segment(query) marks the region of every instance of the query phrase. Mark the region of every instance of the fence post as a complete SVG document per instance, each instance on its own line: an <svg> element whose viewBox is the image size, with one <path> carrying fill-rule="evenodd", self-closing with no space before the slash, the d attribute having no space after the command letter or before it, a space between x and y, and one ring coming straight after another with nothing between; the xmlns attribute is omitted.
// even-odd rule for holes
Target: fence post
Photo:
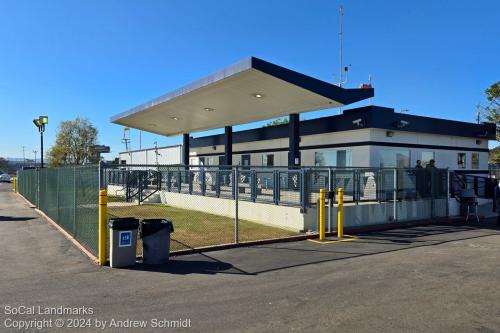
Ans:
<svg viewBox="0 0 500 333"><path fill-rule="evenodd" d="M342 239L344 235L343 231L344 221L344 215L343 206L344 200L343 196L344 192L343 188L339 188L338 191L338 204L337 225L337 237Z"/></svg>
<svg viewBox="0 0 500 333"><path fill-rule="evenodd" d="M256 172L255 170L251 170L250 173L250 178L251 196L251 201L255 202L256 201L257 191Z"/></svg>
<svg viewBox="0 0 500 333"><path fill-rule="evenodd" d="M447 167L446 172L446 177L447 191L445 196L446 200L446 217L449 218L449 202L450 194L449 196L450 190L450 173ZM494 204L495 206L495 202L494 200Z"/></svg>
<svg viewBox="0 0 500 333"><path fill-rule="evenodd" d="M319 203L318 207L319 217L319 240L324 242L325 238L325 189L321 187L319 194Z"/></svg>
<svg viewBox="0 0 500 333"><path fill-rule="evenodd" d="M77 194L76 187L76 168L77 167L73 166L73 229L75 237L77 234L77 225L76 221L77 211L77 197L76 192Z"/></svg>
<svg viewBox="0 0 500 333"><path fill-rule="evenodd" d="M435 169L431 169L431 208L430 215L431 219L435 217L435 210L436 190L436 186L435 181L436 183L436 171Z"/></svg>
<svg viewBox="0 0 500 333"><path fill-rule="evenodd" d="M393 181L394 185L393 192L393 221L396 222L397 220L397 192L398 188L397 179L397 169L395 168L393 173Z"/></svg>
<svg viewBox="0 0 500 333"><path fill-rule="evenodd" d="M193 192L193 178L195 177L192 177L191 170L189 171L188 184L188 190L189 194L192 194ZM201 175L202 171L199 170L198 173L198 175ZM194 175L194 170L193 173Z"/></svg>
<svg viewBox="0 0 500 333"><path fill-rule="evenodd" d="M38 168L36 169L37 181L36 199L36 203L35 204L38 209L40 209L40 169Z"/></svg>
<svg viewBox="0 0 500 333"><path fill-rule="evenodd" d="M278 206L281 198L281 185L280 172L279 170L275 170L276 172L276 186L275 190L276 198L276 203Z"/></svg>
<svg viewBox="0 0 500 333"><path fill-rule="evenodd" d="M332 195L332 191L334 191L332 181L332 171L330 167L328 170L328 188L329 196L328 215L328 232L331 232L332 226L332 213L334 201L334 195Z"/></svg>
<svg viewBox="0 0 500 333"><path fill-rule="evenodd" d="M102 266L106 263L106 250L107 228L107 190L99 190L99 221L98 244L98 248L99 264Z"/></svg>
<svg viewBox="0 0 500 333"><path fill-rule="evenodd" d="M239 243L239 211L238 202L239 196L238 192L239 192L237 185L237 168L235 168L234 171L234 178L236 181L234 182L235 188L234 194L235 206L235 219L234 224L235 222L234 233L234 241L235 243Z"/></svg>
<svg viewBox="0 0 500 333"><path fill-rule="evenodd" d="M302 209L306 210L305 209L307 205L307 200L308 196L306 186L306 178L308 174L305 169L302 169L301 167L300 174L300 201Z"/></svg>

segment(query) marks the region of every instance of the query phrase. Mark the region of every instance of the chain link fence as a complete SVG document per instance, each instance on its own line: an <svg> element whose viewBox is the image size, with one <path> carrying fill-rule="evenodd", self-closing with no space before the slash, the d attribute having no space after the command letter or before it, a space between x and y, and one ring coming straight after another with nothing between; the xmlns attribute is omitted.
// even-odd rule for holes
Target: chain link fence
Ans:
<svg viewBox="0 0 500 333"><path fill-rule="evenodd" d="M238 172L232 168L223 168L178 167L154 165L155 166L106 166L103 171L104 187L108 193L108 218L127 217L134 217L140 220L148 218L166 219L173 222L175 231L171 236L171 251L182 250L242 242L286 237L301 234L298 230L286 226L287 216L280 216L278 222L278 214L265 216L265 207L277 209L268 203L274 203L272 191L275 185L269 182L273 177L265 178L269 172L257 173L252 170L242 170ZM263 207L249 206L252 201L264 201ZM255 184L263 184L263 187L256 190ZM247 218L256 214L261 216L257 218ZM138 243L138 256L142 244ZM267 223L262 223L262 219L267 219ZM272 223L274 218L277 223Z"/></svg>
<svg viewBox="0 0 500 333"><path fill-rule="evenodd" d="M304 234L309 231L317 231L317 210L319 190L323 188L335 194L339 188L343 187L346 217L351 216L353 225L380 223L447 216L448 194L448 171L443 169L331 168L304 168L209 166L133 165L104 165L94 166L21 170L18 174L18 191L94 253L98 254L98 207L99 189L106 189L108 194L108 219L122 217L133 217L139 219L164 219L172 221L175 229L172 235L171 251L191 249L242 242L276 239ZM333 209L338 200L335 195L331 204ZM332 215L330 230L336 225ZM137 254L141 255L139 241Z"/></svg>
<svg viewBox="0 0 500 333"><path fill-rule="evenodd" d="M99 168L95 166L80 166L76 167L51 168L18 170L18 192L69 233L96 256L98 252L98 203L99 181Z"/></svg>

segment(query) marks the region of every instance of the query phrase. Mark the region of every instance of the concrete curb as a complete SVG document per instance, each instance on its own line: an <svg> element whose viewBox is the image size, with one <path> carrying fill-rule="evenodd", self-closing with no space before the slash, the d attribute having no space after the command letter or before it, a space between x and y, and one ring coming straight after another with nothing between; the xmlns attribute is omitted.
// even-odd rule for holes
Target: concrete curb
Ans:
<svg viewBox="0 0 500 333"><path fill-rule="evenodd" d="M42 211L40 210L28 200L19 193L15 193L21 198L42 217L47 220L48 223L53 226L66 238L76 246L78 250L79 250L91 260L94 264L98 265L99 263L98 257L93 254L82 244L75 238L60 226L53 220Z"/></svg>

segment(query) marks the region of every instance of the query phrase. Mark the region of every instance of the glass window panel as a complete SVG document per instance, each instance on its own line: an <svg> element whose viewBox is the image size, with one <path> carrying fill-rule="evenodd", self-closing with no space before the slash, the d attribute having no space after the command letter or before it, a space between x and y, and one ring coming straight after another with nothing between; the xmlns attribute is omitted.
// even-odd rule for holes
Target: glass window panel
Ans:
<svg viewBox="0 0 500 333"><path fill-rule="evenodd" d="M315 166L336 166L337 162L337 156L336 152L327 151L329 152L324 151L326 152L315 152Z"/></svg>
<svg viewBox="0 0 500 333"><path fill-rule="evenodd" d="M274 155L272 154L267 154L263 155L263 166L274 166Z"/></svg>
<svg viewBox="0 0 500 333"><path fill-rule="evenodd" d="M315 166L323 166L330 167L328 166L337 167L348 167L352 166L352 150L338 150L336 151L331 151L315 152Z"/></svg>
<svg viewBox="0 0 500 333"><path fill-rule="evenodd" d="M380 151L379 155L380 157L380 167L387 167L408 168L410 165L410 150L400 150L384 149Z"/></svg>
<svg viewBox="0 0 500 333"><path fill-rule="evenodd" d="M471 165L472 169L479 169L479 153L472 153L471 158Z"/></svg>
<svg viewBox="0 0 500 333"><path fill-rule="evenodd" d="M466 153L458 153L457 156L457 164L458 168L462 169L466 168Z"/></svg>
<svg viewBox="0 0 500 333"><path fill-rule="evenodd" d="M430 151L423 151L421 155L421 163L424 168L427 164L429 164L430 160L435 159L435 153Z"/></svg>

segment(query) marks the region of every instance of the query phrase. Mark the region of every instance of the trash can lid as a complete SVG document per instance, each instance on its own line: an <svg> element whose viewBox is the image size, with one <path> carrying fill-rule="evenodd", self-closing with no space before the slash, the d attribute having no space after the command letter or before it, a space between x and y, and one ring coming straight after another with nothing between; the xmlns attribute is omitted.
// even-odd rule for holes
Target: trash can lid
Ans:
<svg viewBox="0 0 500 333"><path fill-rule="evenodd" d="M109 220L109 227L114 230L134 230L138 228L139 224L139 223L138 219L131 217L126 217L124 218L114 218Z"/></svg>
<svg viewBox="0 0 500 333"><path fill-rule="evenodd" d="M163 219L143 219L140 224L141 226L141 237L145 237L153 234L160 231L161 230L167 229L170 233L174 232L174 229L173 224L171 221Z"/></svg>

